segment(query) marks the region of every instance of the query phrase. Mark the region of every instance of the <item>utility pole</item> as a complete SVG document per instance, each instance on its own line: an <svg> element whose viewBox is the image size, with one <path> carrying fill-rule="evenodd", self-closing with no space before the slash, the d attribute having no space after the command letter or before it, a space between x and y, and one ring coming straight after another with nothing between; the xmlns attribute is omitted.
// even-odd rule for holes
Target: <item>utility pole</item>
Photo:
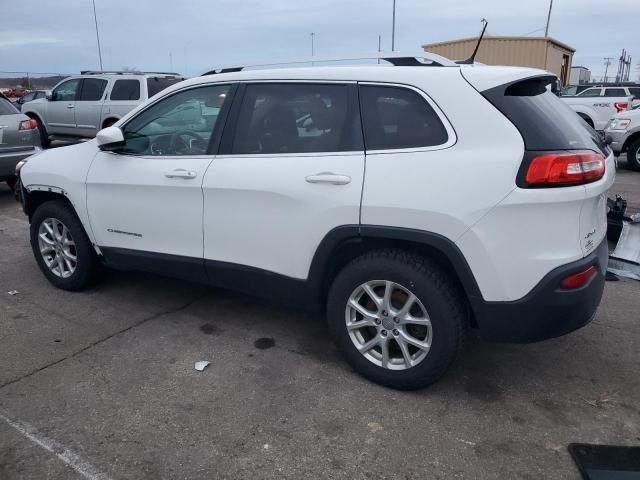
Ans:
<svg viewBox="0 0 640 480"><path fill-rule="evenodd" d="M378 38L378 51L380 54L381 50L381 35L379 35ZM380 59L379 57L377 63L380 64Z"/></svg>
<svg viewBox="0 0 640 480"><path fill-rule="evenodd" d="M605 65L604 83L607 83L607 77L608 69L611 63L612 57L604 57Z"/></svg>
<svg viewBox="0 0 640 480"><path fill-rule="evenodd" d="M548 37L549 27L551 15L553 4L553 0L550 0L548 14L545 31L545 37Z"/></svg>
<svg viewBox="0 0 640 480"><path fill-rule="evenodd" d="M391 47L391 51L395 51L395 33L396 13L396 0L393 0L393 4L392 23L392 30Z"/></svg>
<svg viewBox="0 0 640 480"><path fill-rule="evenodd" d="M99 58L100 71L103 71L103 66L101 52L101 48L99 35L97 17L96 13L95 0L92 0L93 8L94 19L96 35L98 52Z"/></svg>
<svg viewBox="0 0 640 480"><path fill-rule="evenodd" d="M311 56L314 57L314 41L315 33L313 32L310 33L311 41ZM314 62L312 60L311 65L314 66Z"/></svg>

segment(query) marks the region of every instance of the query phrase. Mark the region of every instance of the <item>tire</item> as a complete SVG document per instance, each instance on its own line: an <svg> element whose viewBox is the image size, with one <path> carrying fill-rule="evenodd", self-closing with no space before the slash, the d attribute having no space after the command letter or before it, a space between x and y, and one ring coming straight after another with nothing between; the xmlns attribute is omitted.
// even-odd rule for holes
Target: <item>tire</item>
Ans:
<svg viewBox="0 0 640 480"><path fill-rule="evenodd" d="M629 168L636 171L640 171L640 139L637 139L630 144L627 150L627 161Z"/></svg>
<svg viewBox="0 0 640 480"><path fill-rule="evenodd" d="M30 228L30 239L33 252L39 267L50 282L57 287L65 290L74 291L81 290L93 284L97 278L100 269L100 265L94 249L84 230L80 221L71 207L63 201L47 201L38 207L32 217ZM62 234L66 240L72 239L73 244L52 240L54 236L50 234L52 225L56 233L56 238ZM48 248L47 254L41 253L41 248ZM75 262L70 259L75 255ZM56 264L56 257L61 261Z"/></svg>
<svg viewBox="0 0 640 480"><path fill-rule="evenodd" d="M13 191L15 191L15 187L17 182L17 179L15 178L10 178L12 179L7 179L6 182L7 186Z"/></svg>
<svg viewBox="0 0 640 480"><path fill-rule="evenodd" d="M41 120L37 117L35 117L35 118L40 136L41 144L42 148L50 148L51 144L48 134Z"/></svg>
<svg viewBox="0 0 640 480"><path fill-rule="evenodd" d="M460 291L441 268L429 259L401 250L378 250L366 254L353 260L337 275L330 289L327 304L327 316L330 330L341 352L351 366L362 375L372 381L388 387L405 390L423 388L436 382L449 368L459 353L468 321L466 303ZM369 311L376 310L378 324L351 331L347 328L347 321L361 322L366 318L349 306L348 301L358 298L357 292L362 292L357 302ZM425 325L403 325L399 315L393 319L402 305L401 299L409 298L410 293L416 296L417 302L413 302L411 314ZM356 345L370 344L376 337L386 341L389 351L387 368L383 368L384 359L381 346L377 346L361 354ZM385 302L381 297L390 284L392 305L389 311L381 310L385 303L377 305L366 292L363 285L369 285L379 301ZM407 347L406 337L409 333L423 345L430 344L430 348ZM401 342L409 349L409 357L405 355ZM426 326L426 317L430 322L430 327Z"/></svg>

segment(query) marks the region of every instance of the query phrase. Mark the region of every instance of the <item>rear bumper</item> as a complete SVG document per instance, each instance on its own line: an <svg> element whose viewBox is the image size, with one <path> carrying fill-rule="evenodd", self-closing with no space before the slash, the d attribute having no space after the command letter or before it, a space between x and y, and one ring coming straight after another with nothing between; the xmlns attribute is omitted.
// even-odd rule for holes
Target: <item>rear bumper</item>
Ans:
<svg viewBox="0 0 640 480"><path fill-rule="evenodd" d="M30 156L39 152L41 148L35 147L28 150L22 150L4 153L0 153L0 180L3 181L15 177L15 168L18 162Z"/></svg>
<svg viewBox="0 0 640 480"><path fill-rule="evenodd" d="M488 302L480 300L472 301L472 305L482 337L488 341L522 343L530 343L563 335L582 327L592 320L600 303L603 292L608 259L608 245L606 239L586 257L578 261L558 267L545 276L541 282L528 294L520 300L508 302ZM560 288L560 281L571 273L585 269L591 265L596 266L597 273L585 287L574 290L564 290Z"/></svg>

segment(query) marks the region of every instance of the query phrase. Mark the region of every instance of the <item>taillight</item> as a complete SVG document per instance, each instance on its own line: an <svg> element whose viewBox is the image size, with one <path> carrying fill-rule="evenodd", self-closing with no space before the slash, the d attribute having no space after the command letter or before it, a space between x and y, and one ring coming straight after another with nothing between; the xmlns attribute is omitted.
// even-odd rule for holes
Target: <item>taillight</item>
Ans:
<svg viewBox="0 0 640 480"><path fill-rule="evenodd" d="M619 113L628 109L628 102L615 102L614 105L616 109L616 112Z"/></svg>
<svg viewBox="0 0 640 480"><path fill-rule="evenodd" d="M579 272L574 273L566 277L562 280L560 284L561 288L571 290L580 288L587 284L597 273L597 270L595 266L590 266L584 270Z"/></svg>
<svg viewBox="0 0 640 480"><path fill-rule="evenodd" d="M25 120L20 122L19 126L19 130L32 130L37 128L37 124L36 120L32 119L28 119L30 120Z"/></svg>
<svg viewBox="0 0 640 480"><path fill-rule="evenodd" d="M601 179L605 173L605 157L601 154L589 151L590 152L562 152L545 154L534 157L527 168L525 179L528 186L548 187L590 183Z"/></svg>

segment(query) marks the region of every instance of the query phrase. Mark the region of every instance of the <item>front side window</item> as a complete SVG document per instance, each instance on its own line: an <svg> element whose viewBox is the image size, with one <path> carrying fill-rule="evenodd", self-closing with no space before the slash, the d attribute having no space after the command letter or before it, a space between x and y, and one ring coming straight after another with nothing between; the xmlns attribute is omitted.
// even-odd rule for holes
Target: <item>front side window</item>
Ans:
<svg viewBox="0 0 640 480"><path fill-rule="evenodd" d="M124 79L122 80L116 80L112 89L110 96L110 100L140 100L140 81L136 79Z"/></svg>
<svg viewBox="0 0 640 480"><path fill-rule="evenodd" d="M626 96L626 94L625 89L621 88L609 88L605 89L605 97L622 97Z"/></svg>
<svg viewBox="0 0 640 480"><path fill-rule="evenodd" d="M593 89L588 89L578 94L578 96L587 97L598 97L601 95L602 89L600 88L591 88Z"/></svg>
<svg viewBox="0 0 640 480"><path fill-rule="evenodd" d="M74 101L76 97L76 93L78 89L80 83L80 79L73 79L64 82L58 86L53 90L51 100L54 101Z"/></svg>
<svg viewBox="0 0 640 480"><path fill-rule="evenodd" d="M228 84L195 88L177 93L161 100L134 118L123 127L125 142L123 153L141 155L174 156L206 154L211 136L230 87Z"/></svg>
<svg viewBox="0 0 640 480"><path fill-rule="evenodd" d="M81 91L78 101L97 101L101 99L107 84L107 80L94 78L85 78L82 83Z"/></svg>
<svg viewBox="0 0 640 480"><path fill-rule="evenodd" d="M255 84L247 86L239 113L232 149L232 154L273 154L352 151L362 150L362 136L356 109L350 100L348 86L335 84Z"/></svg>
<svg viewBox="0 0 640 480"><path fill-rule="evenodd" d="M445 127L435 111L423 97L416 92L407 88L383 86L371 86L367 85L360 88L360 95L365 134L365 141L367 150L376 150L414 148L434 146L445 144L448 140L448 134Z"/></svg>

